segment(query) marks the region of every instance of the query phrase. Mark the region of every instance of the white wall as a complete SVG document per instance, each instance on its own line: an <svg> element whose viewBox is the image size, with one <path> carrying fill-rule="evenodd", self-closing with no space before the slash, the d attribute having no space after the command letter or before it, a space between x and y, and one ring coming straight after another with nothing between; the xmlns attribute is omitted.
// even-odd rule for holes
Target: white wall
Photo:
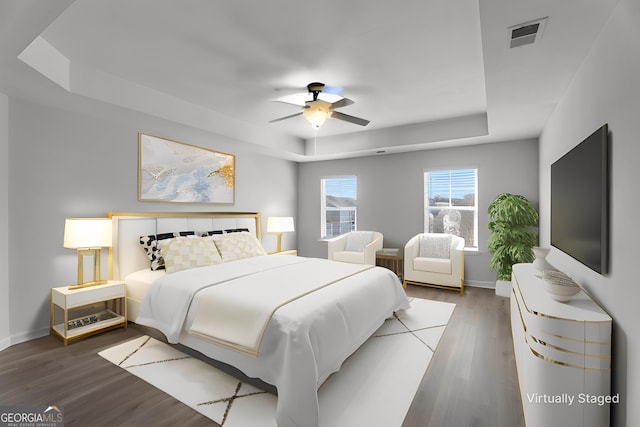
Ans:
<svg viewBox="0 0 640 427"><path fill-rule="evenodd" d="M228 138L122 109L114 120L106 120L98 113L106 107L89 101L82 113L48 107L21 100L9 98L9 179L12 184L9 195L9 248L9 307L11 342L15 343L48 333L49 321L49 288L74 283L77 275L76 252L62 247L64 219L68 217L104 216L108 211L258 211L262 213L263 230L266 230L266 218L271 215L296 216L297 164L251 152L244 146ZM137 201L138 135L139 131L237 155L235 205L157 203ZM275 236L265 235L262 239L267 250L275 250ZM285 245L294 246L295 232L285 236ZM6 286L1 286L0 292L6 292Z"/></svg>
<svg viewBox="0 0 640 427"><path fill-rule="evenodd" d="M0 235L3 236L0 245L0 351L10 345L9 306L9 265L8 261L9 229L9 208L8 203L9 199L8 194L9 190L8 155L9 140L8 121L8 107L9 103L7 95L0 93Z"/></svg>
<svg viewBox="0 0 640 427"><path fill-rule="evenodd" d="M548 258L552 264L569 275L586 288L614 320L613 349L612 392L620 394L621 403L612 407L612 426L636 425L640 417L640 347L638 296L638 271L635 261L637 253L637 240L640 236L638 223L640 204L637 187L640 177L638 162L640 158L640 28L637 23L640 18L640 3L636 0L621 0L577 74L549 120L540 139L540 179L542 222L542 245L550 245L550 165L604 123L609 123L611 150L610 246L610 273L602 277L556 249L552 250Z"/></svg>
<svg viewBox="0 0 640 427"><path fill-rule="evenodd" d="M326 243L320 241L320 178L327 176L356 174L358 181L358 228L362 230L375 230L384 233L384 247L403 247L410 238L423 231L423 172L428 169L478 168L478 207L479 211L478 228L479 253L466 253L465 258L465 281L472 285L490 287L495 286L496 274L489 270L490 255L487 251L488 228L487 207L498 194L508 192L525 196L537 207L538 199L538 140L525 140L414 152L310 163L300 163L299 168L299 186L298 209L300 224L298 233L300 254L306 256L327 257Z"/></svg>

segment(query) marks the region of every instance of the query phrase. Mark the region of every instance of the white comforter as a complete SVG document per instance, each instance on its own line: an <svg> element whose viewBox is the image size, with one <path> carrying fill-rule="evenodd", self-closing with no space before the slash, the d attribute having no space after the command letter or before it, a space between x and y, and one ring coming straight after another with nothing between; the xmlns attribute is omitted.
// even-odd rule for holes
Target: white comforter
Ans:
<svg viewBox="0 0 640 427"><path fill-rule="evenodd" d="M389 270L376 267L330 285L280 307L269 321L260 346L260 356L253 357L203 341L188 334L197 306L197 299L193 299L199 290L252 275L258 281L262 280L261 272L270 271L269 277L278 269L290 264L309 262L307 258L288 256L261 256L218 265L182 271L162 277L154 283L142 303L137 323L155 328L164 333L170 342L179 342L195 349L212 358L236 367L251 377L257 377L268 383L275 385L278 391L278 400L276 417L279 427L318 426L318 409L317 390L330 374L337 371L346 358L351 354L396 310L408 308L409 304L398 278ZM334 262L327 260L327 269Z"/></svg>
<svg viewBox="0 0 640 427"><path fill-rule="evenodd" d="M258 356L261 341L269 321L277 309L292 301L373 267L368 265L345 263L337 263L324 259L306 258L304 262L297 262L260 272L260 281L255 280L253 275L246 276L202 290L194 298L197 308L189 333L207 341L253 356Z"/></svg>

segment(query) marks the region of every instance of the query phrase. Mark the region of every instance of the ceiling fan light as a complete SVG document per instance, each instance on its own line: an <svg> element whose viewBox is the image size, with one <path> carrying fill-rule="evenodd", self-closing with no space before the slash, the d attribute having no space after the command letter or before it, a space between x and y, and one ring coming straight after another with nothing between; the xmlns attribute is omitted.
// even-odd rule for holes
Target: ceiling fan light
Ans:
<svg viewBox="0 0 640 427"><path fill-rule="evenodd" d="M302 111L304 115L314 129L320 128L324 123L328 115L326 110L309 108Z"/></svg>

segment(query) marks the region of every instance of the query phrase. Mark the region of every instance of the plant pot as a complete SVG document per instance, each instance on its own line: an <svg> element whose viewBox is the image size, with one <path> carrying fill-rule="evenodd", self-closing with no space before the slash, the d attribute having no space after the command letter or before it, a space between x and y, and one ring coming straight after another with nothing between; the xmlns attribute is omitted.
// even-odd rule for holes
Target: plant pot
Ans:
<svg viewBox="0 0 640 427"><path fill-rule="evenodd" d="M506 297L506 298L510 298L511 292L511 281L509 281L497 280L496 283L495 292L497 296Z"/></svg>

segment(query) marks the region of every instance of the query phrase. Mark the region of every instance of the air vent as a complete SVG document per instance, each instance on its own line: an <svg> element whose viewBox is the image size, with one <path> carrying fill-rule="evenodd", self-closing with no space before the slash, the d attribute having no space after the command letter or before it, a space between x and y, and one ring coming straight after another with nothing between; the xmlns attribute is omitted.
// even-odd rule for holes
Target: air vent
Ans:
<svg viewBox="0 0 640 427"><path fill-rule="evenodd" d="M514 48L533 44L539 41L542 36L548 17L547 17L533 21L531 21L508 28L508 44L509 48Z"/></svg>

